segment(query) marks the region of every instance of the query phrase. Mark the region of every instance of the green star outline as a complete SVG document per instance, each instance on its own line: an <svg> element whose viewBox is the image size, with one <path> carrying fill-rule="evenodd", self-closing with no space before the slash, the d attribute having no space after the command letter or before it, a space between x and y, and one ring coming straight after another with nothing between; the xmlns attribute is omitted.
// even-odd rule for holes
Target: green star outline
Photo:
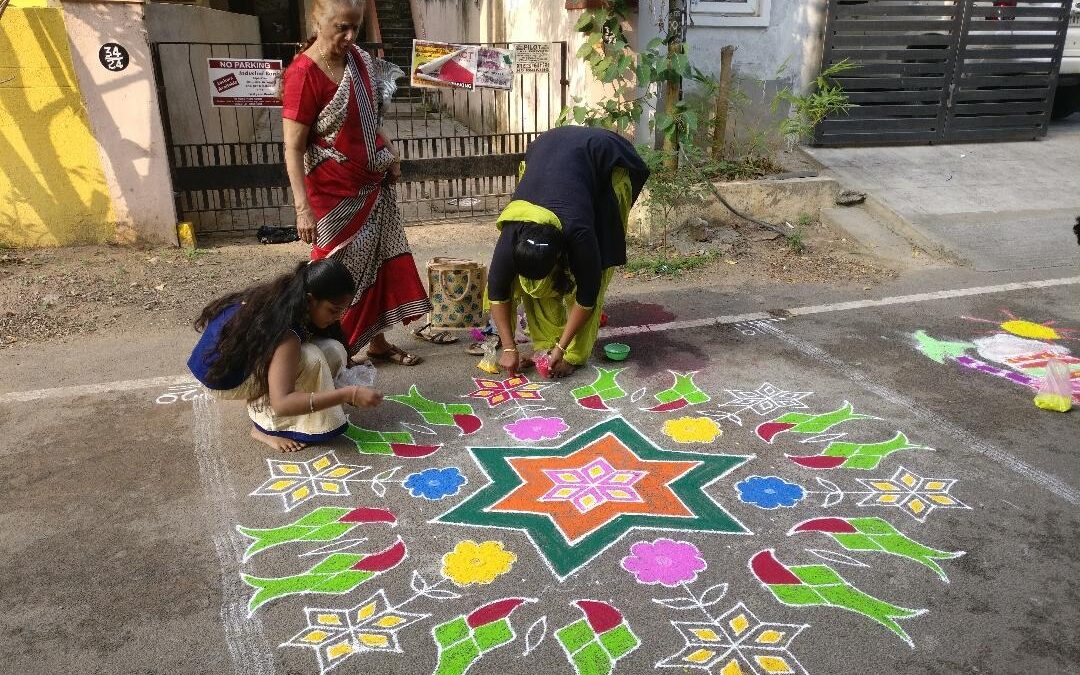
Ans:
<svg viewBox="0 0 1080 675"><path fill-rule="evenodd" d="M518 530L524 531L556 576L562 581L622 539L631 530L645 528L680 531L697 531L747 535L754 534L705 493L705 488L756 456L709 454L661 449L622 417L615 417L594 426L556 447L546 448L520 447L469 447L469 452L490 482L455 507L429 522ZM693 461L699 464L667 485L695 517L689 518L640 514L621 514L571 545L549 516L535 513L485 511L524 483L507 459L521 457L565 457L608 434L613 435L641 460Z"/></svg>

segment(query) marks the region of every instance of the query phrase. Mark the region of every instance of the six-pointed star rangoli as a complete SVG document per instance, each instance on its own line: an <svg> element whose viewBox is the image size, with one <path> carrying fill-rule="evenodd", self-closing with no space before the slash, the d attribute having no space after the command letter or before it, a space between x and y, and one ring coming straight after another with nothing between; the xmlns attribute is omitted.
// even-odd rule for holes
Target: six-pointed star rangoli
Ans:
<svg viewBox="0 0 1080 675"><path fill-rule="evenodd" d="M556 448L470 448L471 454L492 482L437 520L441 522L524 530L559 577L566 577L606 549L632 529L640 528L737 533L749 532L704 492L709 485L753 457L668 451L659 448L621 417L597 425ZM624 482L634 481L624 498L598 499L583 510L573 499L552 499L553 488L561 487L551 477L599 468L610 477L625 476Z"/></svg>

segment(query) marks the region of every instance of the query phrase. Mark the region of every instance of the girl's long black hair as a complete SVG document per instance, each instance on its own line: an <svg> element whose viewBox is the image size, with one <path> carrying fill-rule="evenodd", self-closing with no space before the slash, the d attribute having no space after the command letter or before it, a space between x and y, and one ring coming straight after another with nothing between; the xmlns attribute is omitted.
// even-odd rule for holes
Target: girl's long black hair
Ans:
<svg viewBox="0 0 1080 675"><path fill-rule="evenodd" d="M282 275L269 282L215 299L203 309L194 326L200 333L212 319L231 306L240 304L239 308L223 328L213 362L207 374L209 381L218 380L240 370L254 377L257 385L252 400L268 394L268 370L273 353L287 331L295 327L301 327L320 336L345 341L339 323L321 331L315 331L309 325L308 294L317 300L335 300L356 294L356 285L347 268L340 261L326 259L299 263L293 271Z"/></svg>

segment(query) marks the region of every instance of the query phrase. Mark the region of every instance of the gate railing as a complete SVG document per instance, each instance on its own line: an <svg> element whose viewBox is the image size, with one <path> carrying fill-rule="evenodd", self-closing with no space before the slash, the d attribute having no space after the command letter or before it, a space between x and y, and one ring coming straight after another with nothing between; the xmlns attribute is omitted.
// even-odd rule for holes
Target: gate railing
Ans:
<svg viewBox="0 0 1080 675"><path fill-rule="evenodd" d="M862 145L1034 139L1045 135L1068 21L1069 0L1025 0L1019 4L996 0L829 0L822 63L823 69L847 58L858 67L836 78L854 104L846 114L833 115L820 124L814 137L817 145Z"/></svg>
<svg viewBox="0 0 1080 675"><path fill-rule="evenodd" d="M280 110L264 108L215 108L210 105L211 90L206 74L206 58L280 58L287 67L296 52L294 43L215 43L161 42L151 44L162 119L169 156L177 209L183 220L192 221L199 235L244 235L264 225L292 227L295 223L294 205L285 170ZM553 43L551 71L547 74L517 74L512 91L478 90L471 92L413 89L392 101L383 125L402 158L403 179L395 189L407 223L471 217L493 213L506 204L516 184L517 167L530 140L553 126L567 99L567 44ZM376 53L382 45L368 44L360 46Z"/></svg>

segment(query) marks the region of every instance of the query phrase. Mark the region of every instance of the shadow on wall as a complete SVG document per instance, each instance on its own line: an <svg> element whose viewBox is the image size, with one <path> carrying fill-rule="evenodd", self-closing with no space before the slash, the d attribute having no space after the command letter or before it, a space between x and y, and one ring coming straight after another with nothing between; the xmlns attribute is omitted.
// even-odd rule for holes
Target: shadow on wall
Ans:
<svg viewBox="0 0 1080 675"><path fill-rule="evenodd" d="M56 9L6 9L0 33L0 69L13 71L14 79L0 86L0 164L8 193L0 199L0 241L11 246L53 246L81 242L105 242L113 236L110 196L72 65L62 14Z"/></svg>
<svg viewBox="0 0 1080 675"><path fill-rule="evenodd" d="M171 198L170 185L162 185L162 176L150 176L151 158L154 150L165 156L164 140L151 125L157 118L157 109L150 109L153 104L153 67L149 47L145 41L133 42L126 38L131 65L122 73L109 73L110 79L98 85L84 60L75 59L74 63L79 81L83 83L81 95L87 111L93 113L92 132L102 150L101 161L106 162L120 194L116 195L116 224L113 238L117 243L130 244L141 238L155 240L162 236L159 232L138 231L130 213L133 203L154 194ZM70 8L79 12L76 19L69 13L68 20L78 20L90 34L82 36L81 42L97 45L115 41L118 33L127 38L142 27L142 10L119 17L115 4ZM154 226L165 228L165 242L174 226L172 213L165 213L162 223L137 223L145 229ZM133 110L124 110L123 102L140 101L146 104ZM93 7L92 14L84 11ZM127 127L121 128L120 119ZM138 210L144 214L148 209Z"/></svg>

